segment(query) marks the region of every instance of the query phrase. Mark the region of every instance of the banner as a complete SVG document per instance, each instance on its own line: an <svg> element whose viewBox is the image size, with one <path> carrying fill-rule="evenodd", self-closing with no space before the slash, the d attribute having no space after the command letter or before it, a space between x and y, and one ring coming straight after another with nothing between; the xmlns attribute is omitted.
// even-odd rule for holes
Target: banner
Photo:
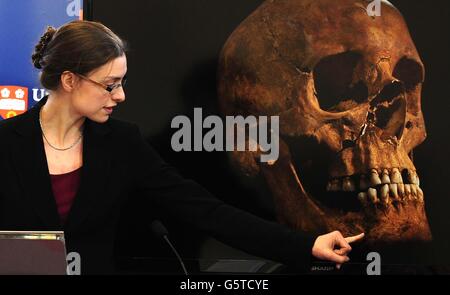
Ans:
<svg viewBox="0 0 450 295"><path fill-rule="evenodd" d="M0 120L16 116L24 112L45 96L46 92L39 83L39 70L35 69L31 61L31 56L35 46L41 36L49 25L58 27L67 22L78 19L83 19L83 0L0 0Z"/></svg>

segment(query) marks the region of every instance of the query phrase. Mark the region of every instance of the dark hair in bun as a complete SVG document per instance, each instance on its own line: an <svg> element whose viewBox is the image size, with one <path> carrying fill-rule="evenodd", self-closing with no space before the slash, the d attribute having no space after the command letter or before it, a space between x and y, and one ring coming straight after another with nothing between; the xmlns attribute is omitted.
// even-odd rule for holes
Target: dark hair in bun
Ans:
<svg viewBox="0 0 450 295"><path fill-rule="evenodd" d="M43 54L45 51L48 44L52 39L55 33L56 33L56 29L54 27L48 26L46 31L41 37L39 42L35 47L34 53L33 53L32 57L32 61L34 65L37 69L42 69L41 61Z"/></svg>
<svg viewBox="0 0 450 295"><path fill-rule="evenodd" d="M35 67L42 70L40 80L43 87L49 90L55 90L59 87L61 74L65 71L86 75L90 72L114 59L123 55L126 51L126 43L108 28L99 22L84 21L77 20L68 23L57 29L49 26L35 47L35 51L32 56L32 61Z"/></svg>

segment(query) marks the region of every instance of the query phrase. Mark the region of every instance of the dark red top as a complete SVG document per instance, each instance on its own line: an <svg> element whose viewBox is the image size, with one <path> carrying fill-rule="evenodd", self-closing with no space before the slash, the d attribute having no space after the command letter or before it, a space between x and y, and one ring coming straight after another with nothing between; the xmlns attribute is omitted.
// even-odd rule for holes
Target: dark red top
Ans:
<svg viewBox="0 0 450 295"><path fill-rule="evenodd" d="M53 192L56 202L59 216L63 225L66 221L69 213L79 186L80 179L81 173L81 167L76 170L64 174L54 175L50 175L52 184Z"/></svg>

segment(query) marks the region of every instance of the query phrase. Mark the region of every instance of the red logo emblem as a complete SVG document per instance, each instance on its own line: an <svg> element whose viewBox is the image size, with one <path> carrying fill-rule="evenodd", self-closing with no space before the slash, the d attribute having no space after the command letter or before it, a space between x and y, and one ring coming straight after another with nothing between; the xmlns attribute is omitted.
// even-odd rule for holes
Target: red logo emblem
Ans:
<svg viewBox="0 0 450 295"><path fill-rule="evenodd" d="M16 116L25 112L28 108L28 88L19 86L0 86L0 117L4 119L10 118Z"/></svg>

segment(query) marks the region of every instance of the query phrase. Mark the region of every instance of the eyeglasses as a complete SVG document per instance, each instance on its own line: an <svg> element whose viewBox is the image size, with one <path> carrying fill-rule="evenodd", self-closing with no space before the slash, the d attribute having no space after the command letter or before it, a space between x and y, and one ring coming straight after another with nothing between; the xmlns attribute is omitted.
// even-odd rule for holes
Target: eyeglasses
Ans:
<svg viewBox="0 0 450 295"><path fill-rule="evenodd" d="M98 82L87 77L83 75L76 73L75 73L76 75L85 80L95 84L101 87L105 90L110 93L114 90L120 87L124 87L126 83L127 79L127 76L124 76L122 79L121 83L111 84L113 85L107 85L100 82Z"/></svg>

